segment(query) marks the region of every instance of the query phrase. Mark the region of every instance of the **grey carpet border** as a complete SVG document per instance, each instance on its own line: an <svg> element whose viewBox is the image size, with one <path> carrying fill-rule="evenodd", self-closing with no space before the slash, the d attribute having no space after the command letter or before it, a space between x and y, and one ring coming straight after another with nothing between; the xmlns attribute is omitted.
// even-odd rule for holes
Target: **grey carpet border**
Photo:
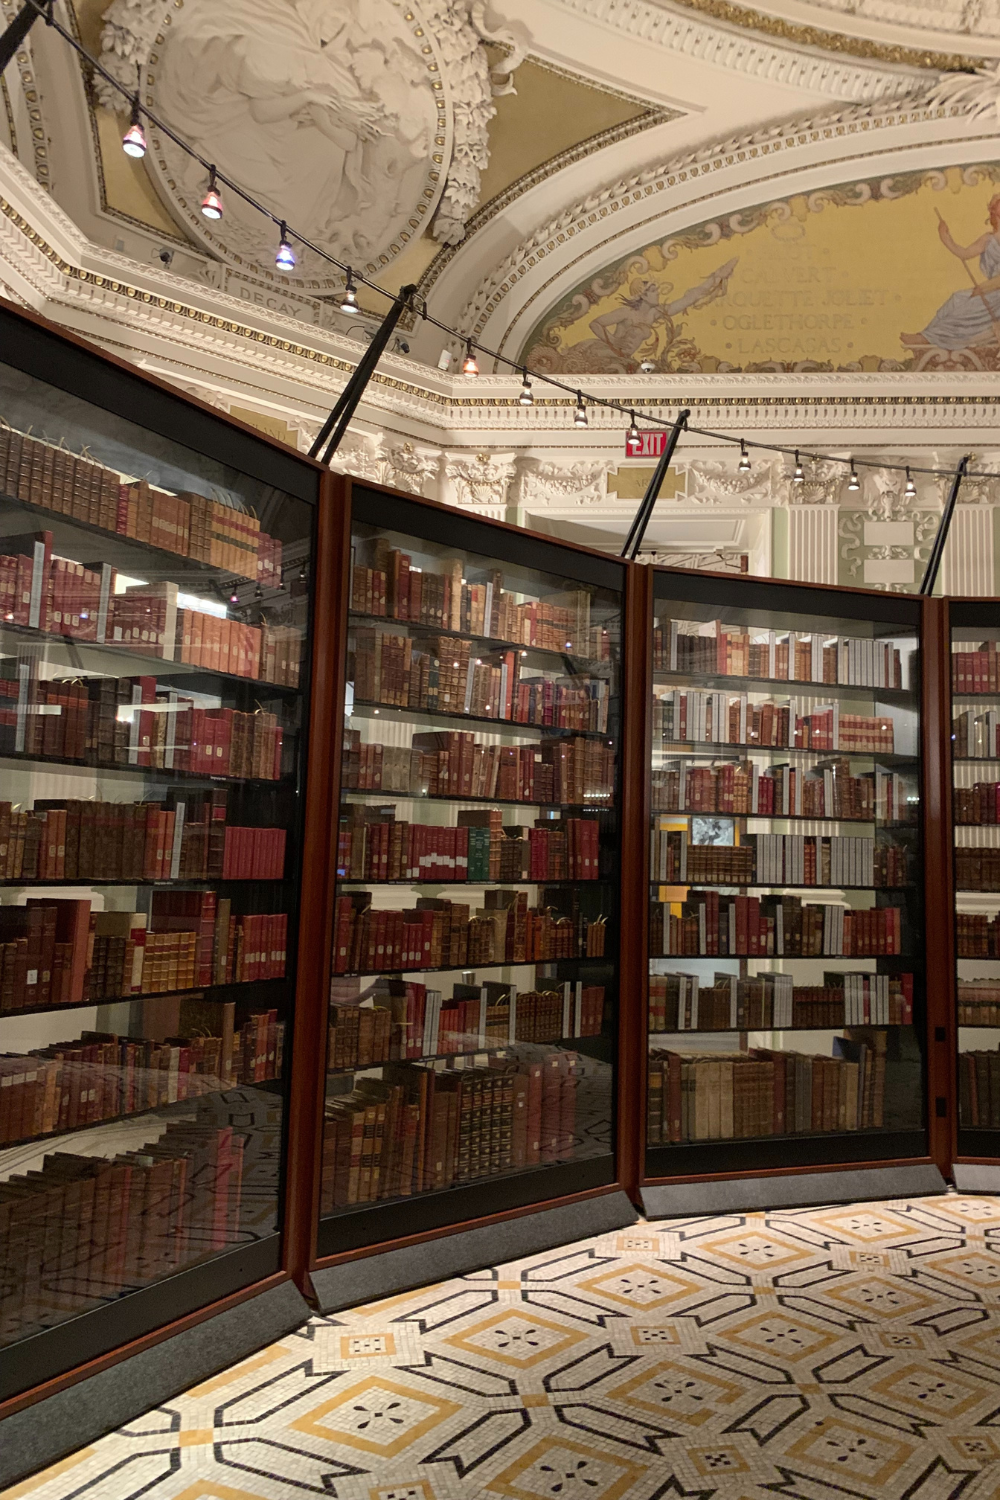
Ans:
<svg viewBox="0 0 1000 1500"><path fill-rule="evenodd" d="M559 1206L348 1262L311 1273L322 1313L327 1313L515 1259L636 1223L638 1214L625 1193L616 1191L580 1202Z"/></svg>
<svg viewBox="0 0 1000 1500"><path fill-rule="evenodd" d="M1000 1164L978 1163L956 1163L953 1168L953 1175L956 1188L961 1192L1000 1193Z"/></svg>
<svg viewBox="0 0 1000 1500"><path fill-rule="evenodd" d="M289 1280L165 1340L0 1421L0 1488L11 1486L246 1357L305 1323L312 1310Z"/></svg>
<svg viewBox="0 0 1000 1500"><path fill-rule="evenodd" d="M641 1194L646 1215L653 1219L794 1207L944 1193L947 1183L933 1164L919 1164L707 1181L643 1186Z"/></svg>

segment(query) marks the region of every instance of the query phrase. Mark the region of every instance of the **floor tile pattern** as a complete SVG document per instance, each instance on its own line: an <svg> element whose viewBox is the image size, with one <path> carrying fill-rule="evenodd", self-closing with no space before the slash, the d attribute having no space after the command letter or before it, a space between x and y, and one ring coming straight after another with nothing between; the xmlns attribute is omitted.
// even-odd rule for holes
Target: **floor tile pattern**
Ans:
<svg viewBox="0 0 1000 1500"><path fill-rule="evenodd" d="M1000 1495L1000 1198L948 1196L643 1224L310 1322L304 1328L3 1495L5 1500L199 1500L498 1500L776 1500L993 1500Z"/></svg>

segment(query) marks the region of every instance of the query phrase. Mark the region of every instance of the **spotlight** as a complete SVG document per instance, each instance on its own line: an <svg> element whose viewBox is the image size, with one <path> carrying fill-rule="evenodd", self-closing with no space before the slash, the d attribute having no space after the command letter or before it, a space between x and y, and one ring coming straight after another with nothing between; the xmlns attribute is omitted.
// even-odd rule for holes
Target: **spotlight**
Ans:
<svg viewBox="0 0 1000 1500"><path fill-rule="evenodd" d="M474 378L479 376L479 368L473 350L472 338L468 338L466 345L466 352L462 367L462 374L468 378Z"/></svg>
<svg viewBox="0 0 1000 1500"><path fill-rule="evenodd" d="M738 467L738 472L748 473L751 469L751 463L747 451L745 441L741 440L740 446L741 450L741 455Z"/></svg>
<svg viewBox="0 0 1000 1500"><path fill-rule="evenodd" d="M912 478L909 467L906 467L906 476L905 495L909 498L915 498L917 493L915 484Z"/></svg>
<svg viewBox="0 0 1000 1500"><path fill-rule="evenodd" d="M296 266L296 256L288 239L286 223L282 221L280 225L280 232L279 245L276 253L275 262L277 269L284 271L290 271Z"/></svg>
<svg viewBox="0 0 1000 1500"><path fill-rule="evenodd" d="M637 426L634 412L630 412L630 425L627 434L626 440L627 450L633 454L637 453L641 445L641 437Z"/></svg>
<svg viewBox="0 0 1000 1500"><path fill-rule="evenodd" d="M345 291L339 305L339 310L343 313L352 315L360 312L357 302L356 289L351 268L349 267L346 274L346 284Z"/></svg>
<svg viewBox="0 0 1000 1500"><path fill-rule="evenodd" d="M588 419L584 399L581 392L577 392L577 402L574 414L574 424L579 428L588 427Z"/></svg>
<svg viewBox="0 0 1000 1500"><path fill-rule="evenodd" d="M792 482L796 484L803 484L805 478L798 450L795 451L795 460L796 466L792 478Z"/></svg>
<svg viewBox="0 0 1000 1500"><path fill-rule="evenodd" d="M847 487L850 492L855 492L859 491L861 487L859 478L855 468L854 460L852 458L849 478Z"/></svg>
<svg viewBox="0 0 1000 1500"><path fill-rule="evenodd" d="M210 169L208 187L200 205L203 216L211 220L221 220L224 212L223 202L217 185L216 174L216 169L213 165Z"/></svg>
<svg viewBox="0 0 1000 1500"><path fill-rule="evenodd" d="M533 396L531 384L525 369L522 373L522 385L518 399L520 405L524 407L529 407L533 405Z"/></svg>
<svg viewBox="0 0 1000 1500"><path fill-rule="evenodd" d="M122 146L125 153L131 157L138 159L143 158L146 153L147 145L141 121L138 95L133 99L130 124L122 139Z"/></svg>

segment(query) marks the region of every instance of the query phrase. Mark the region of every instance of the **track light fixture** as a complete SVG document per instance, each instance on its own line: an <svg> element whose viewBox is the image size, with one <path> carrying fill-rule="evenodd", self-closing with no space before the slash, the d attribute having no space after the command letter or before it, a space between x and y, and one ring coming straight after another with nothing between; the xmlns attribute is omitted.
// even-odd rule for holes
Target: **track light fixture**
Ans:
<svg viewBox="0 0 1000 1500"><path fill-rule="evenodd" d="M283 220L280 224L279 241L275 259L276 268L283 271L291 271L296 266L296 255L288 239L287 225Z"/></svg>
<svg viewBox="0 0 1000 1500"><path fill-rule="evenodd" d="M122 142L123 149L126 154L136 159L140 159L145 156L147 148L146 140L140 116L140 108L138 94L133 99L130 124L123 137Z"/></svg>
<svg viewBox="0 0 1000 1500"><path fill-rule="evenodd" d="M917 493L915 484L912 478L909 466L906 469L906 482L904 494L908 498L915 498Z"/></svg>
<svg viewBox="0 0 1000 1500"><path fill-rule="evenodd" d="M588 422L587 411L582 393L577 391L577 402L574 414L574 424L579 428L588 427Z"/></svg>
<svg viewBox="0 0 1000 1500"><path fill-rule="evenodd" d="M856 492L861 489L859 477L856 470L853 458L852 458L849 478L847 487L850 492Z"/></svg>
<svg viewBox="0 0 1000 1500"><path fill-rule="evenodd" d="M798 449L795 452L795 469L792 478L792 482L796 484L803 484L805 478Z"/></svg>
<svg viewBox="0 0 1000 1500"><path fill-rule="evenodd" d="M741 440L740 445L741 451L741 455L737 471L745 473L750 472L751 467L751 463L748 455L745 441Z"/></svg>
<svg viewBox="0 0 1000 1500"><path fill-rule="evenodd" d="M348 266L346 274L346 284L344 293L339 304L339 310L343 313L351 315L359 313L356 288L354 283L352 269Z"/></svg>
<svg viewBox="0 0 1000 1500"><path fill-rule="evenodd" d="M627 434L626 442L628 451L634 454L638 452L641 446L641 439L634 412L630 412L630 425Z"/></svg>
<svg viewBox="0 0 1000 1500"><path fill-rule="evenodd" d="M210 169L208 187L200 205L203 216L214 221L221 220L224 212L222 197L217 185L216 170L214 164Z"/></svg>
<svg viewBox="0 0 1000 1500"><path fill-rule="evenodd" d="M474 352L472 339L468 338L466 342L466 352L462 367L462 373L466 378L473 378L478 377L480 372Z"/></svg>
<svg viewBox="0 0 1000 1500"><path fill-rule="evenodd" d="M531 384L526 370L522 370L522 384L518 399L519 403L522 407L529 407L533 405L533 394Z"/></svg>

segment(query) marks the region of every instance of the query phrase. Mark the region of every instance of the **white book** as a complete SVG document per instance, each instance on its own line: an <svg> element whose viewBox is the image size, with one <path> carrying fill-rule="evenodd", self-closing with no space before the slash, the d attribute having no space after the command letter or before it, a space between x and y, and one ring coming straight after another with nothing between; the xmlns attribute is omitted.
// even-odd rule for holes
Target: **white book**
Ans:
<svg viewBox="0 0 1000 1500"><path fill-rule="evenodd" d="M484 1048L487 1044L487 1014L488 1002L486 985L482 985L480 991L480 997L477 1032L477 1047Z"/></svg>
<svg viewBox="0 0 1000 1500"><path fill-rule="evenodd" d="M180 879L180 868L186 808L186 803L178 800L175 804L175 820L173 830L173 838L170 867L170 879L175 880ZM170 714L167 721L172 721L175 715Z"/></svg>
<svg viewBox="0 0 1000 1500"><path fill-rule="evenodd" d="M568 1038L572 1036L572 986L570 981L564 981L563 986L563 999L561 1033L562 1038Z"/></svg>
<svg viewBox="0 0 1000 1500"><path fill-rule="evenodd" d="M573 1037L579 1039L582 1035L582 980L576 980L574 990L574 998Z"/></svg>
<svg viewBox="0 0 1000 1500"><path fill-rule="evenodd" d="M508 1031L508 1042L512 1044L516 1041L517 1007L517 990L516 985L512 984L509 987L509 1008Z"/></svg>

